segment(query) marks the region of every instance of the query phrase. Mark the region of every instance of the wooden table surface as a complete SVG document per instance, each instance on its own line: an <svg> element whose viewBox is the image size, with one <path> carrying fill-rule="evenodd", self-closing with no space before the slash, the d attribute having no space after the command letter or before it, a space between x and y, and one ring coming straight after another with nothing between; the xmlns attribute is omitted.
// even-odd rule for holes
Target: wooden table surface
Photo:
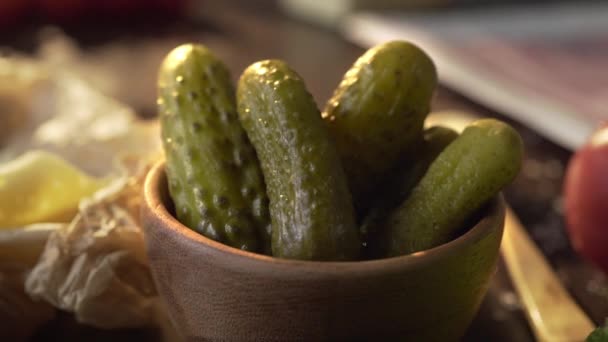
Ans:
<svg viewBox="0 0 608 342"><path fill-rule="evenodd" d="M305 80L310 91L321 106L329 97L347 69L364 49L348 43L336 33L285 17L272 1L204 1L187 18L169 22L126 22L98 25L64 27L65 33L76 41L83 50L82 60L103 70L108 78L117 80L109 93L133 107L143 118L152 118L156 115L155 94L156 70L162 57L173 47L184 42L201 42L210 47L227 63L235 79L246 66L260 59L277 58L286 60ZM519 124L512 122L522 135L526 148L526 157L521 174L505 192L507 199L575 298L597 324L601 323L608 314L608 297L605 276L575 256L566 236L561 211L561 195L564 167L571 154ZM532 337L502 263L478 317L466 337L465 341L533 341ZM500 114L478 105L444 87L439 87L433 103L433 110L458 109L508 120ZM19 51L33 52L39 38L40 22L35 22L11 32L0 34L0 45L7 46ZM50 325L38 336L39 340L58 333L64 340L76 340L94 333L98 337L109 336L89 328L76 327L63 315L55 325ZM151 335L125 331L124 337L148 339Z"/></svg>

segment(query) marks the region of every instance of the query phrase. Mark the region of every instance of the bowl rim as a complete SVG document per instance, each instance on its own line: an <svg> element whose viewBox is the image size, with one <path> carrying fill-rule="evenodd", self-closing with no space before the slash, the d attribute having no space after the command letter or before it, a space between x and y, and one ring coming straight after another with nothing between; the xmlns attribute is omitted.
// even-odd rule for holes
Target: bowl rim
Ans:
<svg viewBox="0 0 608 342"><path fill-rule="evenodd" d="M312 271L322 269L349 271L362 271L383 268L398 268L423 266L450 255L458 254L459 250L463 249L490 234L496 225L491 220L502 220L497 229L502 231L504 227L504 215L505 205L502 193L498 194L492 201L486 214L470 229L455 239L430 249L406 255L377 259L354 261L315 261L288 259L275 257L242 250L232 247L206 237L180 223L167 209L162 201L161 190L159 184L166 177L165 168L165 160L161 159L152 166L145 179L143 192L144 202L142 209L142 216L146 215L146 211L157 220L164 222L163 227L186 238L191 242L201 244L217 253L230 257L253 261L269 265L279 265L302 268L307 268ZM148 229L148 224L144 223L144 235ZM147 221L143 217L142 222Z"/></svg>

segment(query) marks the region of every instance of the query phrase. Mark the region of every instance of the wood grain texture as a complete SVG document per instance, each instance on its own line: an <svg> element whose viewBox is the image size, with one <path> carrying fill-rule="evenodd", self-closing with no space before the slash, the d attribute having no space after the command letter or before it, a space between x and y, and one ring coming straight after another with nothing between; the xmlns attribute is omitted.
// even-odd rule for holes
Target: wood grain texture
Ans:
<svg viewBox="0 0 608 342"><path fill-rule="evenodd" d="M458 340L472 320L487 289L497 262L504 221L504 205L502 197L498 197L489 207L486 214L473 228L455 240L433 249L408 256L361 262L316 262L279 259L238 250L208 239L188 229L172 218L163 165L161 161L150 173L145 184L145 205L142 212L149 260L159 291L168 305L172 319L182 334L189 340L222 341L268 341L381 340L444 341Z"/></svg>

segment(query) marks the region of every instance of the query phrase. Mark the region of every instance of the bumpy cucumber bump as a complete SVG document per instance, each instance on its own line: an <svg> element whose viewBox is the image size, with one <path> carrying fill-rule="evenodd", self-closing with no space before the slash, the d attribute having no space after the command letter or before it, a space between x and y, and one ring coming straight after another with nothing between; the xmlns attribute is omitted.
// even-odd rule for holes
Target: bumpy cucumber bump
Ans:
<svg viewBox="0 0 608 342"><path fill-rule="evenodd" d="M230 75L224 64L202 45L187 44L178 47L169 53L161 65L158 77L158 105L163 144L166 156L166 169L170 193L175 205L177 218L188 227L210 238L240 249L251 251L270 251L270 226L263 178L256 154L238 120L234 89L230 80Z"/></svg>
<svg viewBox="0 0 608 342"><path fill-rule="evenodd" d="M451 240L463 227L467 220L489 200L498 194L501 189L512 181L520 170L523 152L523 143L518 133L508 124L492 119L482 119L470 124L452 143L447 146L431 164L428 170L413 190L407 200L390 215L386 229L383 233L384 237L379 243L384 244L387 256L407 254L431 248Z"/></svg>
<svg viewBox="0 0 608 342"><path fill-rule="evenodd" d="M432 61L421 49L410 43L402 41L392 41L372 48L359 58L348 71L326 106L322 114L337 145L357 207L365 206L364 202L375 185L396 162L412 150L422 137L423 123L429 111L431 98L437 83L436 69Z"/></svg>
<svg viewBox="0 0 608 342"><path fill-rule="evenodd" d="M259 156L269 196L272 227L272 250L275 257L309 260L354 260L359 256L360 244L351 198L339 157L318 110L302 79L282 61L269 60L253 64L246 69L240 79L237 90L237 97L239 117Z"/></svg>

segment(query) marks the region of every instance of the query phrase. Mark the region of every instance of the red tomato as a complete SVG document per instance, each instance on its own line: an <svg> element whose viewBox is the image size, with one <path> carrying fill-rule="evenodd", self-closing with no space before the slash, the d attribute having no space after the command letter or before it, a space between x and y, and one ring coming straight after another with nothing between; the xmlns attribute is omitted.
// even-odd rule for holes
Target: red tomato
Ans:
<svg viewBox="0 0 608 342"><path fill-rule="evenodd" d="M594 263L608 273L608 124L594 133L589 142L575 154L568 164L565 181L565 214L569 236L576 251L586 259Z"/></svg>

